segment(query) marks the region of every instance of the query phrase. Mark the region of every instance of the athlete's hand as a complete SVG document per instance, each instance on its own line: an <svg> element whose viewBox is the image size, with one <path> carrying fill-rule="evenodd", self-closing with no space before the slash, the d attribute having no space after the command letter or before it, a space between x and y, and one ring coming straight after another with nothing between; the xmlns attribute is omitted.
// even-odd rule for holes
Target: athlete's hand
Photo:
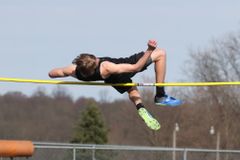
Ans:
<svg viewBox="0 0 240 160"><path fill-rule="evenodd" d="M148 43L148 49L150 50L154 50L157 46L157 41L155 40L149 40Z"/></svg>

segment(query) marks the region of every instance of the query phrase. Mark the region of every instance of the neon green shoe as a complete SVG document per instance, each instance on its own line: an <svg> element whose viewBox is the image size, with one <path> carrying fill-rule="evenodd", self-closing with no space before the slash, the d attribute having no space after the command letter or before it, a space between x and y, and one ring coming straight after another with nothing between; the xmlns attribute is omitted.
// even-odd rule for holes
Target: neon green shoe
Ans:
<svg viewBox="0 0 240 160"><path fill-rule="evenodd" d="M154 118L153 118L149 112L144 108L140 108L138 111L138 112L140 116L144 121L149 128L153 130L158 130L160 129L160 125L158 121Z"/></svg>

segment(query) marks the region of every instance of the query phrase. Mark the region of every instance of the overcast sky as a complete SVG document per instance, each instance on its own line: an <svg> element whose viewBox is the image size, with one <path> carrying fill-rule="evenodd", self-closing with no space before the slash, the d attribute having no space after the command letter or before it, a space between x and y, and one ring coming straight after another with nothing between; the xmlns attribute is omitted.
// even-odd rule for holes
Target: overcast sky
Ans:
<svg viewBox="0 0 240 160"><path fill-rule="evenodd" d="M203 0L199 1L185 0L178 1L170 0L166 1L160 0L123 0L119 1L105 0L98 1L90 0L86 1L78 0L0 0L0 64L1 68L0 73L0 77L24 78L37 79L49 79L48 74L49 70L53 68L68 65L80 52L89 52L101 56L124 57L146 49L146 44L149 39L153 38L157 40L160 48L166 48L168 56L167 73L166 82L176 82L183 78L181 69L185 61L188 57L188 52L189 48L204 48L214 38L220 38L226 34L233 31L239 31L240 25L240 1L236 0ZM84 96L98 98L100 90L107 90L112 98L121 98L123 97L110 87L68 86L66 88L71 95L75 97ZM32 94L38 86L45 87L49 94L55 86L47 85L21 84L8 83L0 82L0 95L13 90L21 91L28 95ZM138 82L142 81L142 76L154 77L153 67L147 71L137 76L134 80ZM70 78L61 80L74 80Z"/></svg>

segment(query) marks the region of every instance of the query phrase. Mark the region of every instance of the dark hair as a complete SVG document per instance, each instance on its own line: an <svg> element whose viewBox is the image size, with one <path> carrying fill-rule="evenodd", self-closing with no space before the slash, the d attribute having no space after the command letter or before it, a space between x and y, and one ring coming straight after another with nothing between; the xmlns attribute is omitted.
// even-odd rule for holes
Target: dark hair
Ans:
<svg viewBox="0 0 240 160"><path fill-rule="evenodd" d="M86 53L83 53L81 54L74 59L72 63L77 65L77 71L78 69L83 77L88 77L94 74L95 70L97 66L96 61L96 57L94 55Z"/></svg>

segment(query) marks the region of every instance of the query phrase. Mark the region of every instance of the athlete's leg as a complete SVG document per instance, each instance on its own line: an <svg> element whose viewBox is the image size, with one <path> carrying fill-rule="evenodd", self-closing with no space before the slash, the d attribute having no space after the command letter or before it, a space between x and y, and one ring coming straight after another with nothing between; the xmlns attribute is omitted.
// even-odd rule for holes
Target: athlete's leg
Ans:
<svg viewBox="0 0 240 160"><path fill-rule="evenodd" d="M141 97L139 92L137 88L138 87L133 87L129 90L128 91L129 99L136 105L137 105L141 103L142 103Z"/></svg>
<svg viewBox="0 0 240 160"><path fill-rule="evenodd" d="M151 115L145 108L143 104L142 103L141 97L139 91L138 92L137 87L132 87L129 91L128 89L129 98L135 105L138 111L138 113L140 116L144 121L148 127L154 130L156 130L160 129L160 125L158 121L154 118Z"/></svg>
<svg viewBox="0 0 240 160"><path fill-rule="evenodd" d="M166 51L162 49L156 48L153 52L151 56L151 58L155 65L155 73L156 83L164 83L165 79L166 71ZM163 97L165 96L165 92L164 87L156 87L156 96L159 97Z"/></svg>
<svg viewBox="0 0 240 160"><path fill-rule="evenodd" d="M151 56L152 61L155 63L155 69L156 83L164 83L165 79L166 71L166 51L158 48L154 50ZM177 106L181 104L182 102L179 100L172 97L166 95L164 88L165 87L156 87L156 93L155 100L155 104L160 105Z"/></svg>
<svg viewBox="0 0 240 160"><path fill-rule="evenodd" d="M166 51L162 49L156 48L151 55L151 58L152 60L155 64L156 80L157 83L163 83L165 81L166 69Z"/></svg>

